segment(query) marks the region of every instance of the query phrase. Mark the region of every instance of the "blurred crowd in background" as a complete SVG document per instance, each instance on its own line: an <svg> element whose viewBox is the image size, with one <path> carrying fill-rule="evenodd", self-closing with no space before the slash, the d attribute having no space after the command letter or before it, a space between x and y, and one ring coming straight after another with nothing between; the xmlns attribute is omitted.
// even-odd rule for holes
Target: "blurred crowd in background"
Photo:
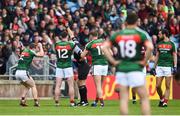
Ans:
<svg viewBox="0 0 180 116"><path fill-rule="evenodd" d="M138 22L138 26L144 30L148 32L152 39L154 46L163 38L158 38L158 33L160 30L165 28L169 30L170 34L170 38L176 45L178 52L178 66L180 66L180 4L179 0L0 0L0 74L4 74L8 72L8 67L12 66L17 63L20 53L23 47L31 43L35 43L42 42L45 54L51 58L52 54L51 44L52 44L59 40L60 35L66 28L65 23L68 22L71 29L74 33L81 45L84 46L90 41L89 36L90 31L98 31L99 35L99 38L107 39L115 32L125 28L126 26L125 22L128 10L136 11L139 17ZM154 49L154 56L156 53ZM39 67L37 64L37 68Z"/></svg>

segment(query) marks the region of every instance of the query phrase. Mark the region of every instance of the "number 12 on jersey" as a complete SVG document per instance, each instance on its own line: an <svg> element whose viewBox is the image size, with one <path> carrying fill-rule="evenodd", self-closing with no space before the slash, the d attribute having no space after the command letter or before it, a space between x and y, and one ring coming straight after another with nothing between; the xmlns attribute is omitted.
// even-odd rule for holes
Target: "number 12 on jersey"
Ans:
<svg viewBox="0 0 180 116"><path fill-rule="evenodd" d="M67 49L59 49L57 50L58 54L58 58L68 58L68 53L67 55L68 51Z"/></svg>
<svg viewBox="0 0 180 116"><path fill-rule="evenodd" d="M128 57L129 58L133 58L136 54L136 42L134 40L130 40L124 41L126 40L121 40L118 44L120 48L120 53L122 58Z"/></svg>

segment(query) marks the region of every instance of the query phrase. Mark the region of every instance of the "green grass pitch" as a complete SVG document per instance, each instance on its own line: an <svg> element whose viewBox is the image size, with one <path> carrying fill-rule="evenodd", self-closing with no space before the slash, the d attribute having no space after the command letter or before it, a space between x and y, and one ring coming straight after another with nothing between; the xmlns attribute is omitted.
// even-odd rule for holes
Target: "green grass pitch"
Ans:
<svg viewBox="0 0 180 116"><path fill-rule="evenodd" d="M0 100L0 115L119 115L119 101L117 100L109 100L105 101L105 107L101 108L100 106L96 107L91 107L90 105L85 107L70 107L69 104L69 99L65 98L62 98L60 103L62 104L59 107L55 107L54 102L53 100L41 100L40 102L41 106L39 107L33 107L33 100L28 100L28 107L20 107L19 105L19 101L17 100ZM155 100L151 100L151 111L153 115L180 115L180 100L170 100L167 108L163 108L157 107L158 101ZM129 105L129 114L136 115L140 114L140 104L138 100L137 103L138 104L132 104L130 100ZM89 102L92 103L92 101Z"/></svg>

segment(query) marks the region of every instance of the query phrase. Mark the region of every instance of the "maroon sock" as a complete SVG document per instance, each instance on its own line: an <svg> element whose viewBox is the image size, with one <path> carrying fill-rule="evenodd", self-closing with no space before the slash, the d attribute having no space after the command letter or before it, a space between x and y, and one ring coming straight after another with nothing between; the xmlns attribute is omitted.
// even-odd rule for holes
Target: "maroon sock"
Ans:
<svg viewBox="0 0 180 116"><path fill-rule="evenodd" d="M164 99L164 103L168 104L166 103L168 103L168 99Z"/></svg>
<svg viewBox="0 0 180 116"><path fill-rule="evenodd" d="M99 98L100 102L100 103L104 103L103 98Z"/></svg>
<svg viewBox="0 0 180 116"><path fill-rule="evenodd" d="M60 102L57 100L55 100L55 103L58 104Z"/></svg>
<svg viewBox="0 0 180 116"><path fill-rule="evenodd" d="M25 97L22 97L21 100L25 100Z"/></svg>
<svg viewBox="0 0 180 116"><path fill-rule="evenodd" d="M70 103L74 103L74 100L70 100Z"/></svg>
<svg viewBox="0 0 180 116"><path fill-rule="evenodd" d="M161 96L160 99L161 102L164 102L164 96Z"/></svg>
<svg viewBox="0 0 180 116"><path fill-rule="evenodd" d="M95 102L98 103L99 99L97 96Z"/></svg>

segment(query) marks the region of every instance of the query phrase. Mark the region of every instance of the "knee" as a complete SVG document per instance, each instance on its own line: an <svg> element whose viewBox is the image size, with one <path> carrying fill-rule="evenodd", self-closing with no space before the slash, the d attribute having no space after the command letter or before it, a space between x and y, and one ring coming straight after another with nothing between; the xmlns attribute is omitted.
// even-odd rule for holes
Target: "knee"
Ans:
<svg viewBox="0 0 180 116"><path fill-rule="evenodd" d="M31 88L36 87L35 84L34 85L33 83L28 86Z"/></svg>
<svg viewBox="0 0 180 116"><path fill-rule="evenodd" d="M166 85L166 90L170 90L170 84L168 85Z"/></svg>

